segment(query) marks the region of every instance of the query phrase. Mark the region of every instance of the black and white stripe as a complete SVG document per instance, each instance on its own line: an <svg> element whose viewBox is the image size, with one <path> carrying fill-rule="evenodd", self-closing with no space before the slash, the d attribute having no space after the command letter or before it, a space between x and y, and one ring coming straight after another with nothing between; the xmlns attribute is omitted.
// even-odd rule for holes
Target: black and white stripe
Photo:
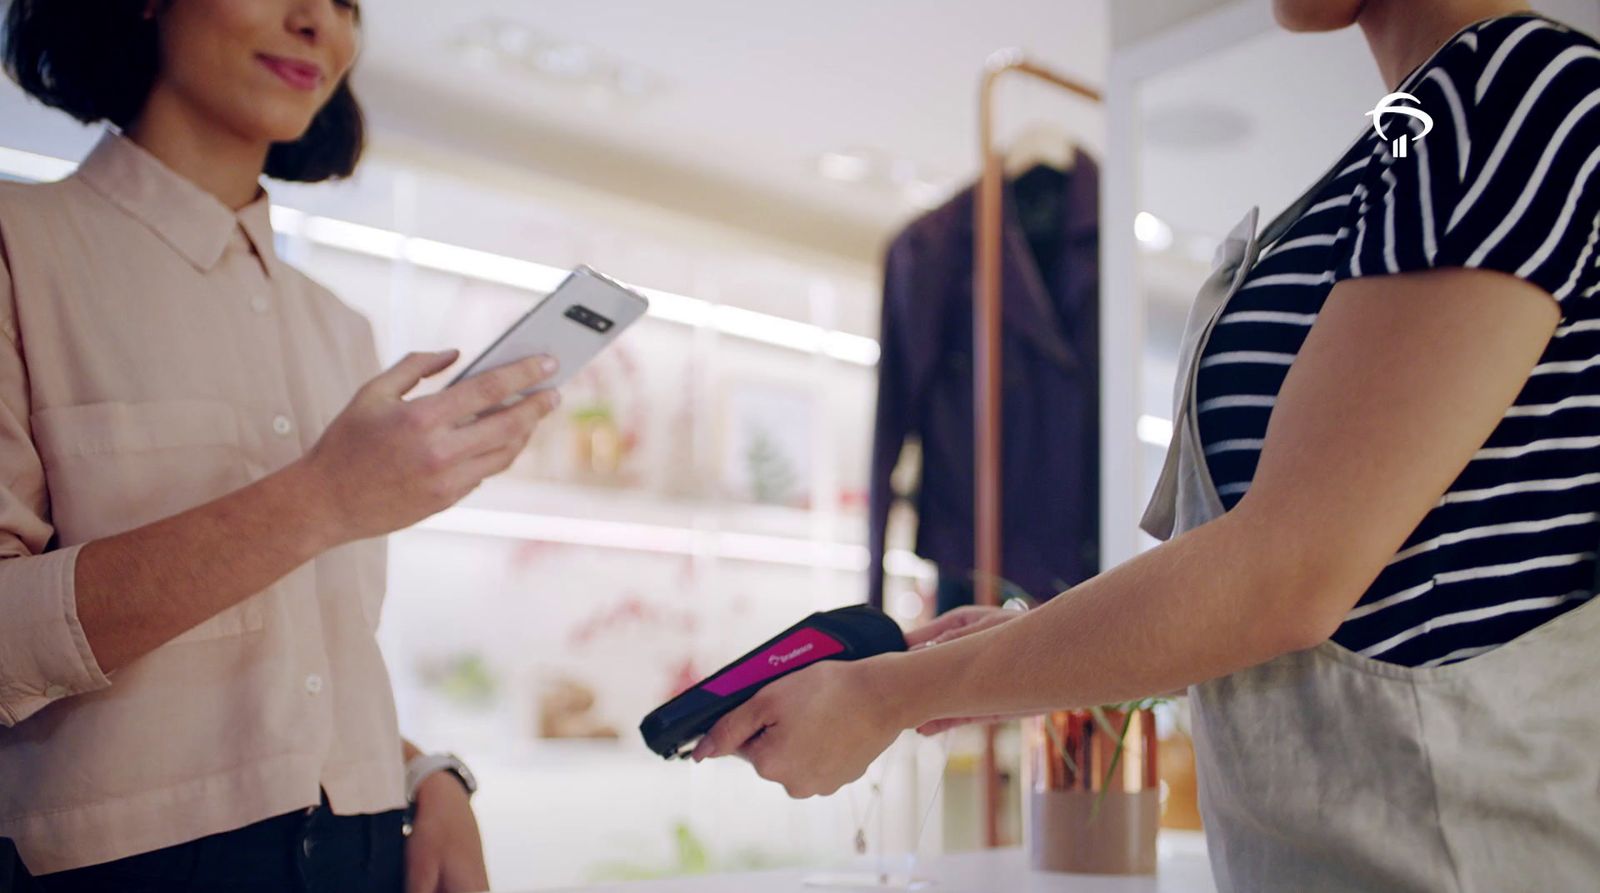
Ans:
<svg viewBox="0 0 1600 893"><path fill-rule="evenodd" d="M1487 20L1460 33L1401 84L1435 120L1433 130L1400 159L1369 129L1333 167L1338 173L1308 210L1273 244L1268 246L1218 321L1199 364L1198 416L1207 462L1226 508L1237 503L1253 477L1277 392L1333 285L1341 279L1450 266L1494 269L1525 279L1550 293L1561 305L1562 321L1513 407L1450 488L1395 555L1334 636L1338 643L1370 658L1414 666L1438 666L1482 654L1592 597L1600 523L1600 306L1600 99L1600 46L1590 37L1534 13ZM1394 115L1389 122L1420 129L1414 119Z"/></svg>

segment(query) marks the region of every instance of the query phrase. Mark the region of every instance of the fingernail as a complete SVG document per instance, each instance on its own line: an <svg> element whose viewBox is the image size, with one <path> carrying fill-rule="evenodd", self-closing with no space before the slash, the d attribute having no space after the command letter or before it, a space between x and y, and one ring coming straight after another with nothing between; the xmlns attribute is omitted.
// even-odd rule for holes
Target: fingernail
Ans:
<svg viewBox="0 0 1600 893"><path fill-rule="evenodd" d="M547 374L554 373L558 367L558 361L553 357L546 356L540 359L540 368Z"/></svg>
<svg viewBox="0 0 1600 893"><path fill-rule="evenodd" d="M701 741L696 747L693 753L693 758L697 763L716 755L716 748L714 743L711 739L707 738Z"/></svg>
<svg viewBox="0 0 1600 893"><path fill-rule="evenodd" d="M545 399L548 411L554 411L561 403L561 397L559 392L555 391L547 391Z"/></svg>

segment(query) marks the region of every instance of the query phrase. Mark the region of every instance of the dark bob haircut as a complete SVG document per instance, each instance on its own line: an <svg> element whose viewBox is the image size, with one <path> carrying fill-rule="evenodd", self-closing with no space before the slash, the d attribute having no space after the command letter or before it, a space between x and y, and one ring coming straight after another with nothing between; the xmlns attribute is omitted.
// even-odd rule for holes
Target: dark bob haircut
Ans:
<svg viewBox="0 0 1600 893"><path fill-rule="evenodd" d="M31 96L88 124L107 120L126 131L139 115L158 72L157 24L143 16L148 0L11 0L5 20L0 54L6 72ZM365 127L362 112L347 81L343 79L302 136L295 141L272 144L263 171L268 177L286 181L313 182L350 176L364 151Z"/></svg>

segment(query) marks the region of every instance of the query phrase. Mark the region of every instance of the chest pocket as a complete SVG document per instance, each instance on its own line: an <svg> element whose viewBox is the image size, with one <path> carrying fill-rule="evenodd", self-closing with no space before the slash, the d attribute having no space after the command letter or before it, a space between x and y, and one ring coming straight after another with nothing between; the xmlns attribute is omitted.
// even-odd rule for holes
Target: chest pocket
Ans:
<svg viewBox="0 0 1600 893"><path fill-rule="evenodd" d="M217 400L189 399L147 402L110 402L44 409L31 417L33 437L45 469L52 521L61 547L114 535L178 513L239 489L252 480L240 442L238 419L231 405ZM224 610L177 637L174 642L210 639L260 629L264 620L260 596L255 596Z"/></svg>

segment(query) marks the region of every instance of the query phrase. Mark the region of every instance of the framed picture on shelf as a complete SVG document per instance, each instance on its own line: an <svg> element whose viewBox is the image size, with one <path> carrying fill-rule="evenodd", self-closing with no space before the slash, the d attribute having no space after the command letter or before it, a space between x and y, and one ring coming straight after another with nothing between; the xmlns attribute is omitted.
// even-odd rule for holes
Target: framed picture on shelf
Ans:
<svg viewBox="0 0 1600 893"><path fill-rule="evenodd" d="M758 380L732 382L726 388L721 421L720 476L725 494L730 498L752 503L800 508L809 508L812 467L813 399L805 386Z"/></svg>

